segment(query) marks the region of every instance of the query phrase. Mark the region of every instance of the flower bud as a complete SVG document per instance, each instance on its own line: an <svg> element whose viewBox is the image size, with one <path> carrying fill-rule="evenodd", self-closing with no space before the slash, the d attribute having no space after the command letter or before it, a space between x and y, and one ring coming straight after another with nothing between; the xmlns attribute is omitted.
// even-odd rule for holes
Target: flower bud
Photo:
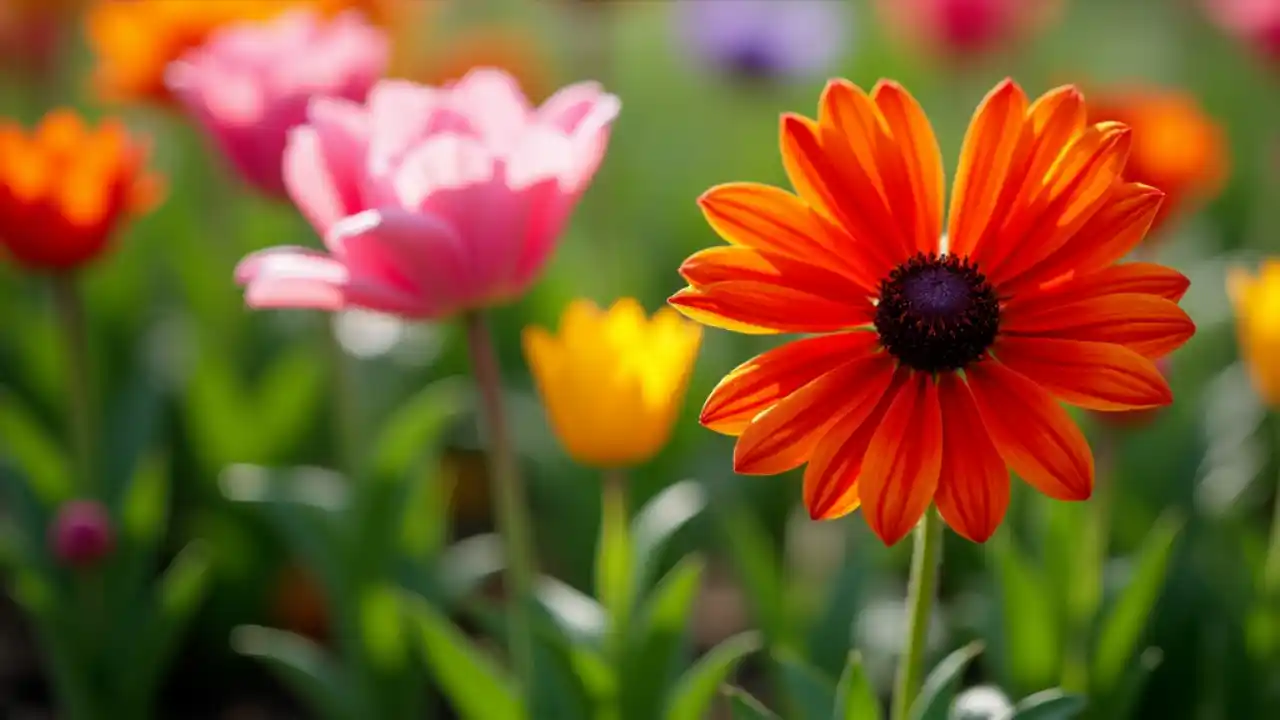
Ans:
<svg viewBox="0 0 1280 720"><path fill-rule="evenodd" d="M62 504L50 529L49 541L55 556L62 564L77 568L92 566L111 553L115 545L115 535L112 521L106 508L97 500L73 500Z"/></svg>

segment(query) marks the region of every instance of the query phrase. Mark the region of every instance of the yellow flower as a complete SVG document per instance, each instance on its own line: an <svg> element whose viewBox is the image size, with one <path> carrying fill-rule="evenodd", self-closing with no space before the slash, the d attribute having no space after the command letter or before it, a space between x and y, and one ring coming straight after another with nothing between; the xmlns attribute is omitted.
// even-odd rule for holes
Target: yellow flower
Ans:
<svg viewBox="0 0 1280 720"><path fill-rule="evenodd" d="M1237 267L1228 275L1228 292L1235 310L1241 354L1247 366L1256 389L1266 404L1275 407L1280 406L1280 259L1271 259L1264 262L1257 276Z"/></svg>
<svg viewBox="0 0 1280 720"><path fill-rule="evenodd" d="M524 329L523 347L552 426L569 455L582 464L599 468L634 466L651 458L667 441L682 400L701 337L700 328L666 307L648 319L642 307L633 299L621 299L605 312L587 300L573 300L562 315L558 336L536 326Z"/></svg>

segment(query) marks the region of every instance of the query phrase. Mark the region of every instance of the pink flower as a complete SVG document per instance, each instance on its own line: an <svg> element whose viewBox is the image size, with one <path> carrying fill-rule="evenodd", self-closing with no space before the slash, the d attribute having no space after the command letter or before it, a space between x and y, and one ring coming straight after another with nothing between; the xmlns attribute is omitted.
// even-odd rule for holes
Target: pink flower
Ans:
<svg viewBox="0 0 1280 720"><path fill-rule="evenodd" d="M285 191L280 171L288 130L306 121L306 106L313 96L333 96L362 102L375 81L384 73L389 60L389 42L382 31L366 23L358 13L348 11L328 21L312 11L288 12L269 22L232 25L212 36L210 40L171 65L166 78L170 88L245 179L270 195L283 196Z"/></svg>
<svg viewBox="0 0 1280 720"><path fill-rule="evenodd" d="M879 0L876 6L890 27L917 44L936 53L954 56L981 53L1017 38L1044 23L1059 0Z"/></svg>
<svg viewBox="0 0 1280 720"><path fill-rule="evenodd" d="M592 82L563 88L538 108L531 108L512 76L500 70L476 69L454 84L439 88L386 79L373 87L366 105L335 99L314 99L308 109L308 123L291 132L284 159L284 180L290 196L322 237L328 253L297 247L273 248L248 256L237 269L237 282L246 286L246 304L256 308L368 309L416 319L436 318L518 297L535 280L555 246L565 222L600 165L620 102Z"/></svg>
<svg viewBox="0 0 1280 720"><path fill-rule="evenodd" d="M1208 15L1221 27L1229 33L1253 46L1266 57L1280 61L1280 0L1203 0L1203 4Z"/></svg>
<svg viewBox="0 0 1280 720"><path fill-rule="evenodd" d="M59 506L54 522L49 531L49 539L55 557L65 565L81 568L93 565L112 552L115 544L113 525L107 510L101 503L93 500L71 500Z"/></svg>

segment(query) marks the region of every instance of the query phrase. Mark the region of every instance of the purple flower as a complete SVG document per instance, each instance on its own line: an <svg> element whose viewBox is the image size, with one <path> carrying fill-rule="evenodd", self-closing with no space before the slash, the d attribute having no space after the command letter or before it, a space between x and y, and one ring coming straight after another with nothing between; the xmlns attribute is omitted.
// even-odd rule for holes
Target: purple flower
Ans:
<svg viewBox="0 0 1280 720"><path fill-rule="evenodd" d="M847 4L830 0L676 0L675 16L678 35L696 57L724 71L751 78L803 77L823 74L837 62L845 50L852 24Z"/></svg>
<svg viewBox="0 0 1280 720"><path fill-rule="evenodd" d="M65 565L78 568L92 566L113 551L115 543L114 529L107 509L99 502L92 500L71 500L60 506L49 532L49 539L55 557Z"/></svg>

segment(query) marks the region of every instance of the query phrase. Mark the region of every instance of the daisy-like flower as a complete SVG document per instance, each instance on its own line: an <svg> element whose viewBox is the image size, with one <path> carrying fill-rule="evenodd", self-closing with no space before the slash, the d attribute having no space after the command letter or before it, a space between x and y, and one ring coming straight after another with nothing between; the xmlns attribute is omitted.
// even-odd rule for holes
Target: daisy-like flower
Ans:
<svg viewBox="0 0 1280 720"><path fill-rule="evenodd" d="M783 163L796 193L748 182L717 186L699 200L709 223L730 245L697 252L680 269L689 286L669 299L684 315L708 325L746 333L814 334L765 353L734 369L713 391L700 414L705 427L737 437L733 467L741 474L777 474L805 465L803 498L813 519L837 518L861 507L871 529L888 545L902 539L934 502L944 520L961 535L978 543L989 538L1004 517L1010 494L1009 469L1053 499L1082 500L1091 496L1094 460L1084 437L1058 400L1101 412L1156 407L1172 402L1170 388L1154 363L1191 337L1195 326L1177 304L1189 285L1185 276L1156 264L1116 262L1141 241L1161 203L1161 191L1122 179L1131 133L1119 122L1089 124L1082 94L1068 85L1031 102L1011 79L1000 84L981 102L966 136L943 236L944 181L940 154L930 124L916 101L897 83L882 82L869 94L847 81L834 80L822 94L817 120L785 114L780 125Z"/></svg>

